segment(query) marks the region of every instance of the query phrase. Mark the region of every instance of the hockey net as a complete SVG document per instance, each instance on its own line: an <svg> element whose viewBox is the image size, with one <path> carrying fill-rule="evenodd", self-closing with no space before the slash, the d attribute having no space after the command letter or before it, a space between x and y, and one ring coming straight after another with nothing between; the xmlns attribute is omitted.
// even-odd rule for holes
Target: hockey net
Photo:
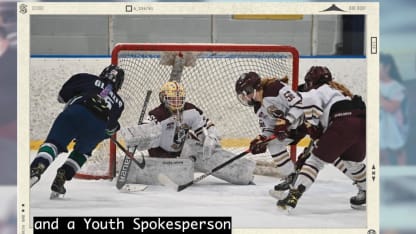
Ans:
<svg viewBox="0 0 416 234"><path fill-rule="evenodd" d="M260 131L258 120L252 109L241 105L235 95L235 82L243 72L255 71L262 77L274 77L281 78L288 76L290 85L296 90L298 84L299 56L296 48L290 46L243 44L144 44L117 44L112 52L112 63L117 64L125 70L125 80L122 88L119 93L125 103L125 108L120 121L122 127L131 126L137 124L145 98L148 89L153 91L146 113L160 104L159 93L161 86L171 78L179 80L184 84L186 91L186 101L193 103L201 109L207 117L213 121L222 138L221 144L225 149L238 153L247 148L251 139L258 135ZM115 177L124 155L122 151L118 150L111 142L105 141L97 147L92 156L77 174L77 178L92 179L111 178ZM249 157L255 160L272 160L268 153ZM292 158L296 150L294 146L290 149Z"/></svg>

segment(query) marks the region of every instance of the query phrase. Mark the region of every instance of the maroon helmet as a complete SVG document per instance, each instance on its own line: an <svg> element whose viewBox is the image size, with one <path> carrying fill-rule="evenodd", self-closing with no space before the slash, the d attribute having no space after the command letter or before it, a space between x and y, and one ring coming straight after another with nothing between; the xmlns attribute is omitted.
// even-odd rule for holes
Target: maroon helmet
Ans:
<svg viewBox="0 0 416 234"><path fill-rule="evenodd" d="M241 74L235 85L235 92L236 90L238 100L244 105L252 106L254 104L254 100L248 101L245 100L244 97L252 93L256 90L260 88L260 84L261 80L260 76L255 72L247 72L249 73L245 73Z"/></svg>
<svg viewBox="0 0 416 234"><path fill-rule="evenodd" d="M323 84L325 84L331 81L332 81L332 75L328 68L323 66L312 66L309 70L305 76L304 80L305 80L304 90L306 91L319 87Z"/></svg>

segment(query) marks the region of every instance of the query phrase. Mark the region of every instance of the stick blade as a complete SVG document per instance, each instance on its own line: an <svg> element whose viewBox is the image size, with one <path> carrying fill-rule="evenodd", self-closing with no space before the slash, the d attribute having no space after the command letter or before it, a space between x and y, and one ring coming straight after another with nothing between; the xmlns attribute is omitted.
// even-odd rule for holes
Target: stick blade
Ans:
<svg viewBox="0 0 416 234"><path fill-rule="evenodd" d="M194 183L193 181L190 182L186 184L180 185L179 184L177 191L178 189L178 192L183 190L188 187Z"/></svg>
<svg viewBox="0 0 416 234"><path fill-rule="evenodd" d="M161 172L158 176L158 181L163 185L171 188L176 191L179 191L179 186L166 175L162 173Z"/></svg>
<svg viewBox="0 0 416 234"><path fill-rule="evenodd" d="M132 193L136 192L143 191L148 187L148 185L142 184L124 184L119 190L120 192L125 193Z"/></svg>

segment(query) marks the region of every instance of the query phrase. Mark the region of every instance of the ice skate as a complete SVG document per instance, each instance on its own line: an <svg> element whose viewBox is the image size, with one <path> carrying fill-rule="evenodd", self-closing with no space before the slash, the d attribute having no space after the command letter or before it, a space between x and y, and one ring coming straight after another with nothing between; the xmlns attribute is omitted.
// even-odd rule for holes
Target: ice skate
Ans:
<svg viewBox="0 0 416 234"><path fill-rule="evenodd" d="M45 170L45 165L41 163L38 163L36 166L30 169L30 187L31 187L39 181L42 174Z"/></svg>
<svg viewBox="0 0 416 234"><path fill-rule="evenodd" d="M305 190L305 188L303 185L299 185L297 189L291 189L289 190L289 194L284 199L280 200L278 200L277 205L280 208L284 210L290 210L296 207L298 200L302 195Z"/></svg>
<svg viewBox="0 0 416 234"><path fill-rule="evenodd" d="M366 208L366 191L364 190L359 190L357 194L357 195L354 196L350 198L350 200L351 208L359 210L365 210Z"/></svg>
<svg viewBox="0 0 416 234"><path fill-rule="evenodd" d="M288 175L288 176L282 179L284 181L279 184L275 185L274 189L269 190L269 195L279 200L283 199L287 193L285 192L290 189L290 186L292 186L296 178L297 174L295 172Z"/></svg>
<svg viewBox="0 0 416 234"><path fill-rule="evenodd" d="M295 181L297 174L298 173L294 172L290 174L287 177L283 178L283 182L282 182L279 184L275 185L274 190L278 191L282 191L289 190L291 185L293 185L294 180Z"/></svg>
<svg viewBox="0 0 416 234"><path fill-rule="evenodd" d="M64 184L66 180L65 175L65 170L63 169L58 169L57 174L51 186L51 190L52 190L50 197L50 199L55 199L61 197L66 193L66 188L65 190Z"/></svg>

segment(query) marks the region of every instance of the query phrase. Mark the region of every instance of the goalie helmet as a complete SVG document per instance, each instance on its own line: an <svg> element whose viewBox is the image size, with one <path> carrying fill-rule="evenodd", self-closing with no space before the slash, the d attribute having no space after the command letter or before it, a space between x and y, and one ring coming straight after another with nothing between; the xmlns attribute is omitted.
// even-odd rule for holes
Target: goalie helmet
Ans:
<svg viewBox="0 0 416 234"><path fill-rule="evenodd" d="M185 102L185 99L186 95L184 86L176 81L169 81L163 85L159 94L159 96L161 103L165 105L169 110L174 111L182 110L184 106Z"/></svg>
<svg viewBox="0 0 416 234"><path fill-rule="evenodd" d="M331 81L332 81L332 75L328 68L323 66L312 66L309 70L305 76L304 81L305 79L304 91L308 91L312 89L316 88Z"/></svg>
<svg viewBox="0 0 416 234"><path fill-rule="evenodd" d="M235 87L235 92L236 90L238 100L244 105L248 106L252 106L254 105L254 101L253 99L249 100L247 100L247 95L249 95L253 93L260 88L261 79L259 75L255 72L249 72L247 73L243 73L236 82Z"/></svg>
<svg viewBox="0 0 416 234"><path fill-rule="evenodd" d="M121 88L124 81L124 70L121 68L115 65L110 65L103 70L100 75L99 74L100 79L110 81L113 86L113 90L117 91Z"/></svg>

